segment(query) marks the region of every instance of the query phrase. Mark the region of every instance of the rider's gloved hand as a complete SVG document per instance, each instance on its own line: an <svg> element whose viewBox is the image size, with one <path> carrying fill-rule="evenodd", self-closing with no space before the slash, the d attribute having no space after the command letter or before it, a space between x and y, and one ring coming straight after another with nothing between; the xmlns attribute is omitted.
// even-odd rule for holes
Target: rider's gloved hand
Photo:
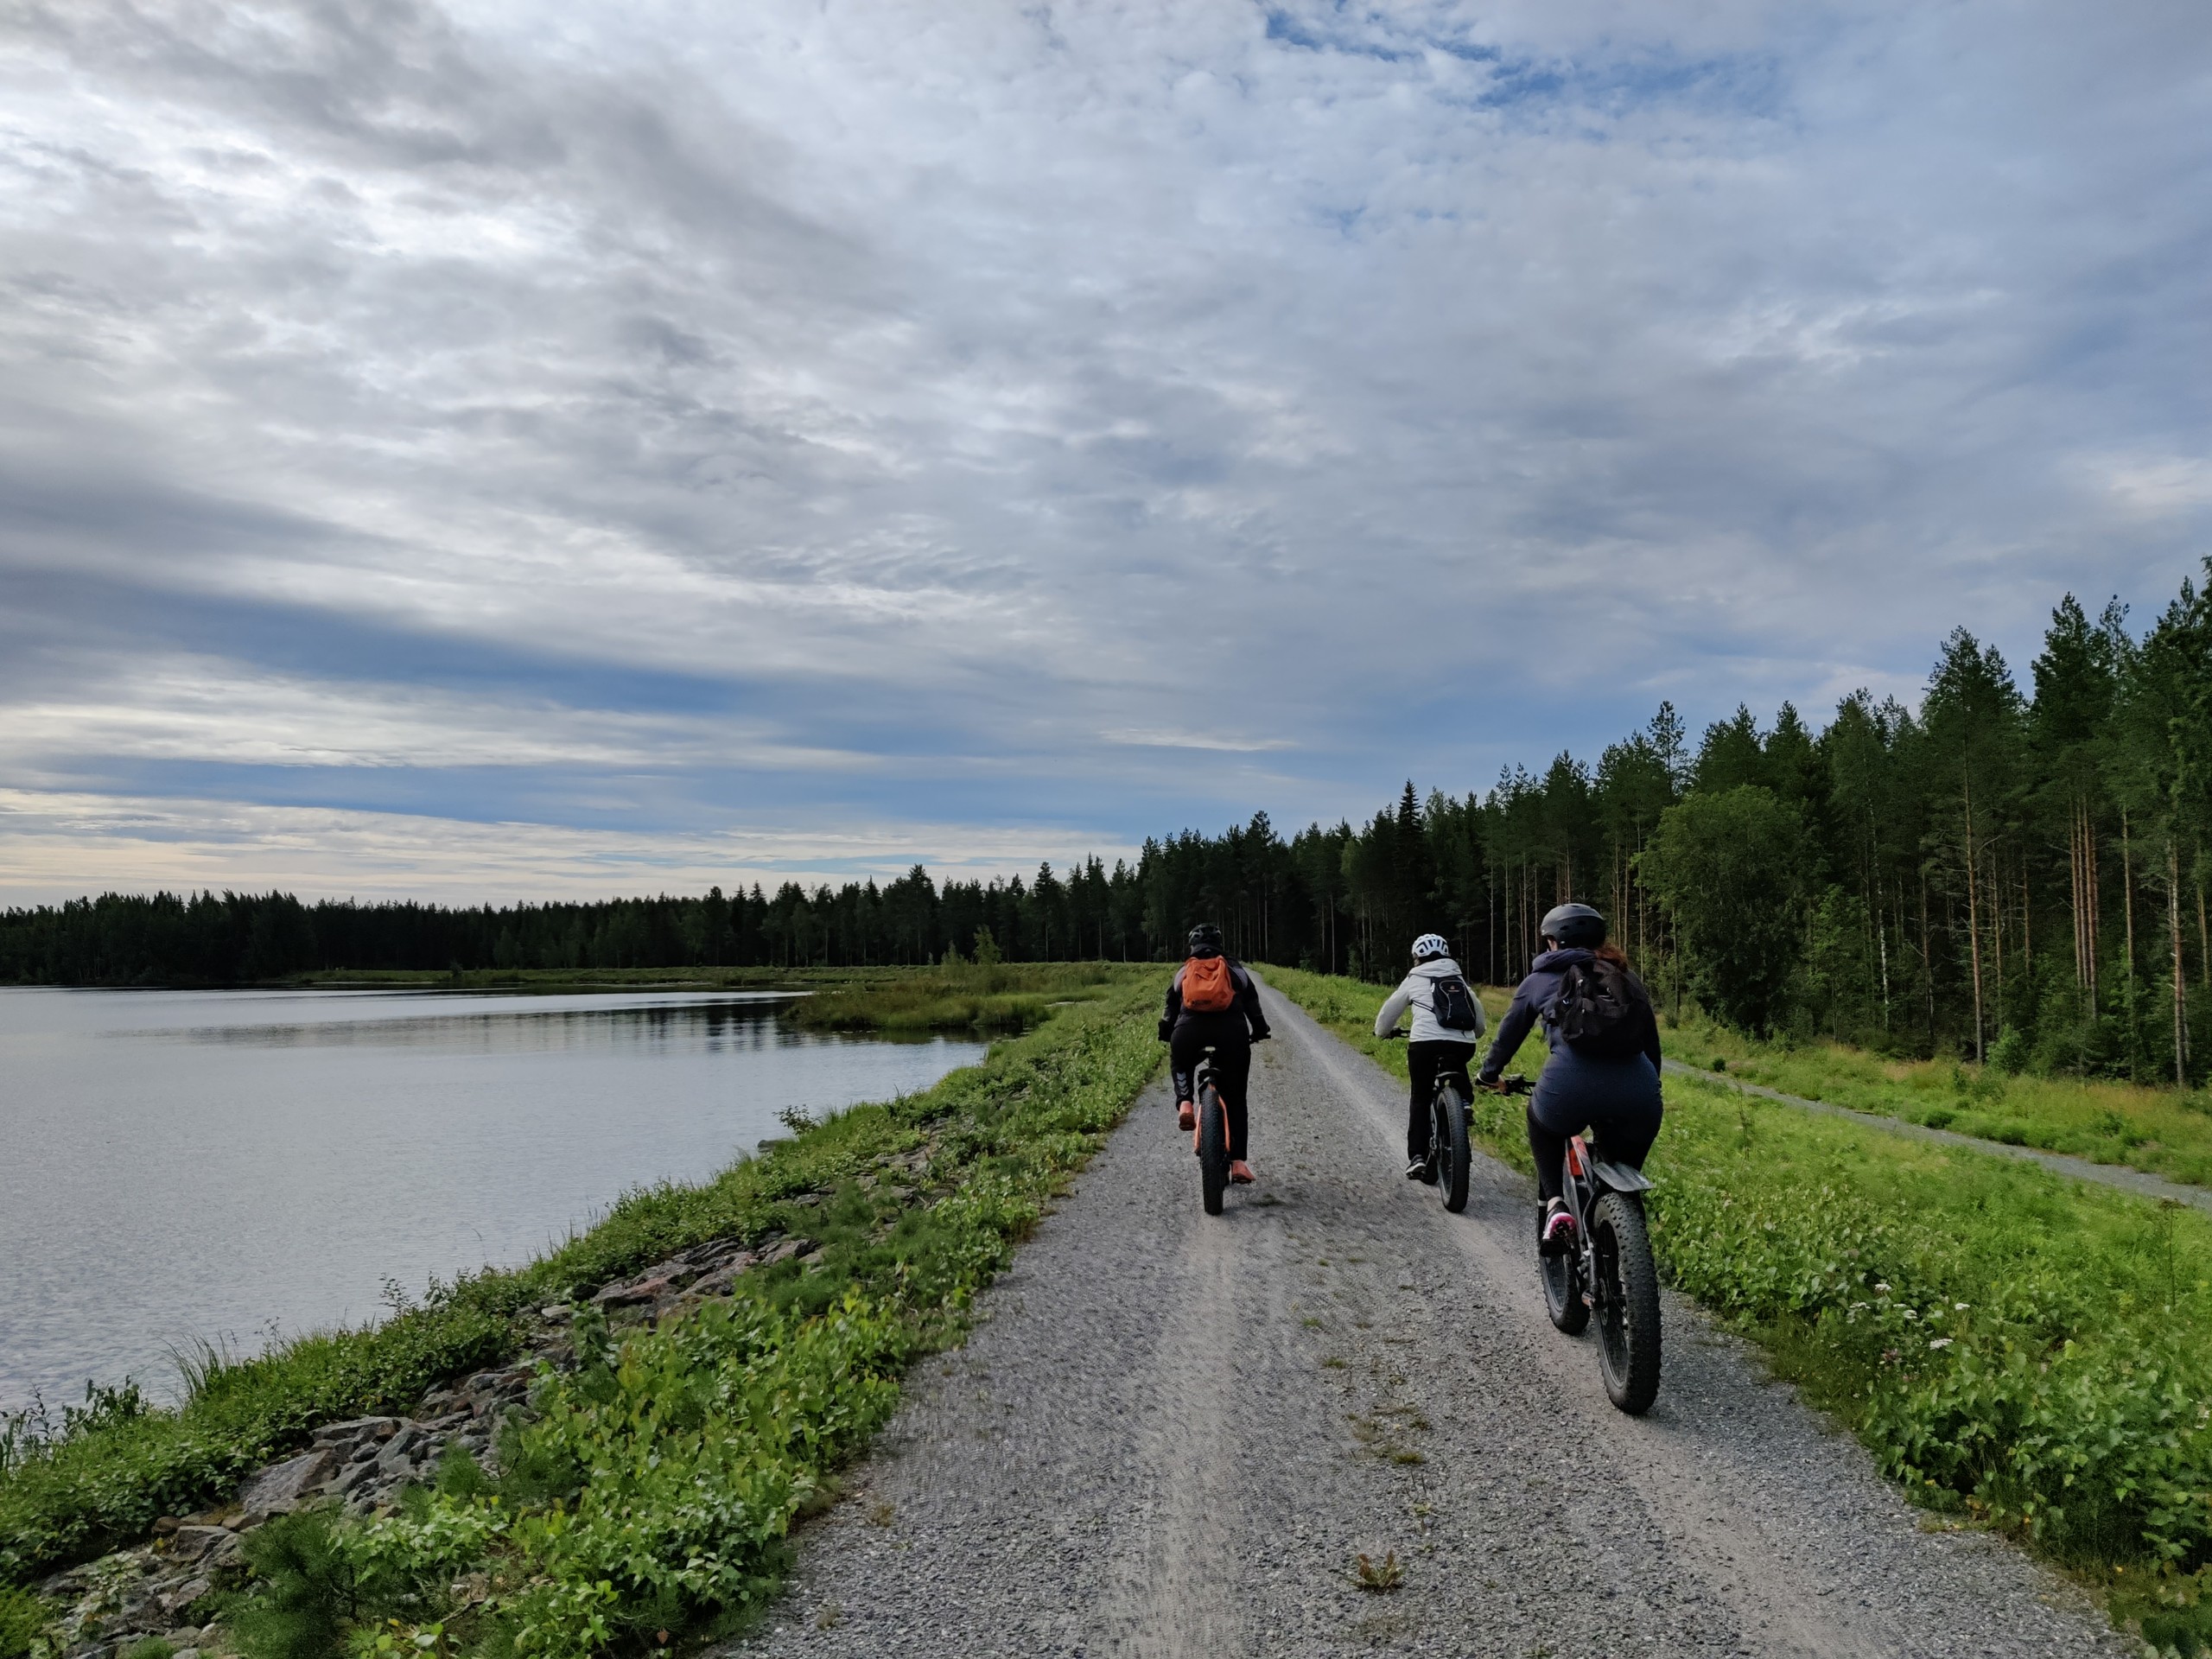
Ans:
<svg viewBox="0 0 2212 1659"><path fill-rule="evenodd" d="M1172 1040L1172 1027L1169 1020L1163 1016L1158 1023L1158 1032L1159 1040L1165 1042Z"/></svg>
<svg viewBox="0 0 2212 1659"><path fill-rule="evenodd" d="M1263 1027L1251 1031L1250 1040L1255 1043L1269 1039L1272 1036L1272 1031L1268 1028Z"/></svg>
<svg viewBox="0 0 2212 1659"><path fill-rule="evenodd" d="M1479 1085L1486 1089L1495 1090L1499 1086L1500 1073L1490 1071L1485 1071L1478 1074L1477 1080Z"/></svg>

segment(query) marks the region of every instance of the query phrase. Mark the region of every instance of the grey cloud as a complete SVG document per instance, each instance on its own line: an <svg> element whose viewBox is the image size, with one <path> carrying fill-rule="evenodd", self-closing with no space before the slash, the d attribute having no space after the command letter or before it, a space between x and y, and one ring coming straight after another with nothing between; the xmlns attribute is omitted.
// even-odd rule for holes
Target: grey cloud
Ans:
<svg viewBox="0 0 2212 1659"><path fill-rule="evenodd" d="M941 757L943 772L1005 774L961 810L1131 828L1129 811L1346 810L1409 772L1465 786L1516 757L1608 734L1660 686L1697 715L1919 670L1943 626L1967 619L2018 647L2061 587L2158 593L2183 569L2212 518L2180 468L2207 452L2204 173L2208 46L2178 5L2107 10L1532 7L927 7L445 10L431 4L52 6L24 12L0 142L0 582L60 564L162 590L286 607L596 664L616 705L621 674L745 678L782 744ZM1565 667L1525 648L1569 624L1608 683L1562 702ZM1405 730L1396 710L1443 695L1483 711L1480 722ZM217 632L195 645L255 679L256 646ZM107 636L86 619L78 670L94 690Z"/></svg>

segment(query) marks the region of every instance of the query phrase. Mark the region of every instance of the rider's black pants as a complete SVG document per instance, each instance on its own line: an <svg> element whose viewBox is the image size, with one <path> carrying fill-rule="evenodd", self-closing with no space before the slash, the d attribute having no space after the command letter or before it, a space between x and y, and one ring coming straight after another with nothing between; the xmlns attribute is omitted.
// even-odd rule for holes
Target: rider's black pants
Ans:
<svg viewBox="0 0 2212 1659"><path fill-rule="evenodd" d="M1658 1074L1648 1058L1639 1054L1625 1059L1595 1059L1560 1048L1548 1059L1528 1107L1528 1135L1541 1199L1560 1197L1563 1192L1563 1162L1567 1138L1587 1128L1596 1133L1595 1154L1605 1160L1640 1169L1659 1132L1662 1112Z"/></svg>
<svg viewBox="0 0 2212 1659"><path fill-rule="evenodd" d="M1243 1014L1232 1010L1214 1014L1186 1014L1177 1022L1171 1038L1171 1056L1178 1100L1192 1099L1192 1077L1207 1046L1216 1048L1213 1062L1230 1138L1231 1157L1249 1160L1247 1094L1251 1058L1249 1033Z"/></svg>
<svg viewBox="0 0 2212 1659"><path fill-rule="evenodd" d="M1408 1159L1425 1159L1430 1148L1432 1125L1430 1105L1434 1087L1440 1074L1455 1077L1465 1099L1471 1101L1473 1091L1467 1068L1477 1050L1475 1044L1442 1040L1408 1041L1407 1051L1411 1081L1407 1135Z"/></svg>

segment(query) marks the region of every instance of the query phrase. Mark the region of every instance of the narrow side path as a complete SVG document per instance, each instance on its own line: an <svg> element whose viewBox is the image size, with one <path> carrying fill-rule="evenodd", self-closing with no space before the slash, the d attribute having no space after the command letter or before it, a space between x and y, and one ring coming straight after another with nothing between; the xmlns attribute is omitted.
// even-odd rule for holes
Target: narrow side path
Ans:
<svg viewBox="0 0 2212 1659"><path fill-rule="evenodd" d="M1847 1118L1891 1134L2037 1163L2057 1174L2101 1184L2149 1198L2183 1204L2212 1212L2212 1190L2182 1183L2125 1166L2107 1165L2044 1149L1995 1141L1786 1093L1669 1058L1663 1067L1669 1072L1697 1078L1807 1110Z"/></svg>
<svg viewBox="0 0 2212 1659"><path fill-rule="evenodd" d="M1618 1655L2079 1656L2131 1652L2075 1588L1989 1536L1927 1534L1857 1446L1763 1377L1743 1346L1669 1300L1666 1382L1650 1417L1625 1420L1605 1402L1592 1340L1562 1338L1545 1320L1531 1261L1532 1205L1522 1178L1484 1160L1466 1216L1447 1216L1430 1190L1402 1179L1402 1086L1269 991L1277 1040L1255 1051L1253 1156L1263 1184L1232 1192L1224 1217L1202 1215L1196 1166L1163 1087L1151 1090L989 1294L968 1347L928 1363L847 1499L799 1535L798 1573L765 1628L731 1655L1155 1656L1495 1655L1611 1659ZM1395 1591L1365 1592L1353 1576L1358 1555L1403 1576Z"/></svg>

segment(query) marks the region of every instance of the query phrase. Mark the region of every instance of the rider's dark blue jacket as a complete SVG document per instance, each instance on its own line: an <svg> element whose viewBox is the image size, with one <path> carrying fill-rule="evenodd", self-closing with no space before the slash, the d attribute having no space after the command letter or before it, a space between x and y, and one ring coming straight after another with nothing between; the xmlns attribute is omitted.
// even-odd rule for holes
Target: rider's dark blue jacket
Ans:
<svg viewBox="0 0 2212 1659"><path fill-rule="evenodd" d="M1480 1072L1485 1082L1494 1082L1521 1046L1535 1023L1560 995L1566 969L1574 965L1587 965L1596 959L1591 950L1567 947L1545 952L1534 958L1529 973L1517 988L1512 1003L1499 1025ZM1647 1001L1643 1008L1642 1050L1656 1071L1661 1066L1662 1052L1656 1017ZM1547 1027L1547 1041L1556 1056L1564 1046L1555 1027Z"/></svg>

